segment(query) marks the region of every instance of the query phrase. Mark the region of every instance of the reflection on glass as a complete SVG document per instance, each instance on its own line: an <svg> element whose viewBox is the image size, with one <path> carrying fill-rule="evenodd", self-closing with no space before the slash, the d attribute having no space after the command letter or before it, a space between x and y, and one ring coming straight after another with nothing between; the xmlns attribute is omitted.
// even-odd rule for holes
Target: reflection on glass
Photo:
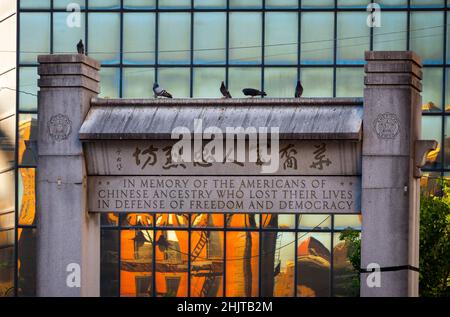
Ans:
<svg viewBox="0 0 450 317"><path fill-rule="evenodd" d="M192 214L191 217L191 226L195 228L200 228L209 227L207 228L216 227L223 227L224 225L224 214Z"/></svg>
<svg viewBox="0 0 450 317"><path fill-rule="evenodd" d="M18 160L21 165L35 166L37 161L37 114L19 114L19 123L18 132L19 136L18 151Z"/></svg>
<svg viewBox="0 0 450 317"><path fill-rule="evenodd" d="M366 8L369 3L371 3L371 0L338 0L337 2L338 8L349 8L347 7L356 8L354 7L361 8Z"/></svg>
<svg viewBox="0 0 450 317"><path fill-rule="evenodd" d="M37 71L37 67L21 67L19 72L20 76L19 90L22 92L19 95L19 109L23 111L37 111L37 93L38 89L37 84L38 76Z"/></svg>
<svg viewBox="0 0 450 317"><path fill-rule="evenodd" d="M439 168L441 165L441 156L442 142L441 138L442 124L442 116L422 116L422 131L421 140L434 140L438 141L438 145L437 149L428 153L427 158L426 164L423 168Z"/></svg>
<svg viewBox="0 0 450 317"><path fill-rule="evenodd" d="M334 229L337 230L341 230L351 228L357 230L361 230L361 227L362 215L358 214L359 215L335 215L334 218Z"/></svg>
<svg viewBox="0 0 450 317"><path fill-rule="evenodd" d="M422 111L441 111L442 107L442 92L443 72L441 68L433 67L424 67L423 70L423 78L422 82L423 86L422 99Z"/></svg>
<svg viewBox="0 0 450 317"><path fill-rule="evenodd" d="M230 8L261 8L262 6L262 0L230 0Z"/></svg>
<svg viewBox="0 0 450 317"><path fill-rule="evenodd" d="M147 227L151 227L153 224L153 214L145 213L128 213L126 214L122 214L121 219L121 225L124 226L132 226Z"/></svg>
<svg viewBox="0 0 450 317"><path fill-rule="evenodd" d="M228 88L232 96L236 98L243 97L242 88L249 87L259 89L261 88L261 68L250 68L248 67L244 68L230 67L229 70L229 78L228 82L229 82Z"/></svg>
<svg viewBox="0 0 450 317"><path fill-rule="evenodd" d="M124 1L123 5L125 9L154 9L156 6L156 0L124 0Z"/></svg>
<svg viewBox="0 0 450 317"><path fill-rule="evenodd" d="M327 68L317 67L311 68L303 67L300 69L300 73L302 84L304 90L303 97L333 97L333 68ZM318 82L321 85L317 85Z"/></svg>
<svg viewBox="0 0 450 317"><path fill-rule="evenodd" d="M229 57L230 63L239 64L256 64L261 62L262 29L262 14L253 12L233 12L229 14Z"/></svg>
<svg viewBox="0 0 450 317"><path fill-rule="evenodd" d="M418 12L412 11L410 17L410 42L411 50L415 51L422 59L424 63L443 63L443 43L444 33L443 12Z"/></svg>
<svg viewBox="0 0 450 317"><path fill-rule="evenodd" d="M225 81L225 68L216 68L206 67L204 68L193 68L193 97L198 98L218 98L222 97L219 88L221 81Z"/></svg>
<svg viewBox="0 0 450 317"><path fill-rule="evenodd" d="M336 97L363 97L364 77L364 69L359 67L355 68L336 68Z"/></svg>
<svg viewBox="0 0 450 317"><path fill-rule="evenodd" d="M260 215L258 214L251 213L249 214L226 214L226 227L233 228L259 228Z"/></svg>
<svg viewBox="0 0 450 317"><path fill-rule="evenodd" d="M72 19L73 13L71 12L55 12L53 16L53 24L54 30L59 30L53 33L53 52L56 54L66 53L67 54L72 54L76 53L76 44L82 38L85 43L84 37L85 33L85 20L84 13L81 13L80 22L80 27L69 27L68 23L68 19L73 23Z"/></svg>
<svg viewBox="0 0 450 317"><path fill-rule="evenodd" d="M4 118L16 112L16 91L13 89L2 88L4 89L0 89L0 118ZM13 88L16 87L16 69L12 69L7 71L0 75L1 85L3 87ZM4 71L7 63L10 59L15 65L13 54L15 57L15 53L10 53L6 55L5 53L3 62L5 67L0 67L1 71ZM7 50L7 48L0 43L0 49Z"/></svg>
<svg viewBox="0 0 450 317"><path fill-rule="evenodd" d="M223 244L224 232L214 231L192 231L191 236L191 248L190 252L191 262L191 296L196 297L219 297L223 296L223 253L224 249Z"/></svg>
<svg viewBox="0 0 450 317"><path fill-rule="evenodd" d="M259 255L259 232L236 232L226 232L226 239L227 243L226 248L226 297L254 297L258 296L258 275L259 267L258 263Z"/></svg>
<svg viewBox="0 0 450 317"><path fill-rule="evenodd" d="M261 239L261 295L265 297L270 297L274 296L281 297L290 297L294 296L295 284L294 286L295 266L295 233L289 232L263 232Z"/></svg>
<svg viewBox="0 0 450 317"><path fill-rule="evenodd" d="M18 192L19 210L18 221L20 225L34 225L36 220L36 188L35 184L36 170L33 168L19 168L19 177Z"/></svg>
<svg viewBox="0 0 450 317"><path fill-rule="evenodd" d="M158 68L158 83L174 96L174 98L190 98L190 69L186 67L187 68Z"/></svg>
<svg viewBox="0 0 450 317"><path fill-rule="evenodd" d="M188 262L188 231L163 230L165 231L156 231L155 247L156 267L156 296L161 297L183 297L187 296L188 278L187 270Z"/></svg>
<svg viewBox="0 0 450 317"><path fill-rule="evenodd" d="M163 64L169 64L178 63L187 64L190 60L190 23L191 13L159 13L159 20L158 36L159 46L159 62Z"/></svg>
<svg viewBox="0 0 450 317"><path fill-rule="evenodd" d="M20 13L20 63L37 64L37 55L48 54L50 51L50 13L25 13Z"/></svg>
<svg viewBox="0 0 450 317"><path fill-rule="evenodd" d="M103 64L111 64L118 63L120 59L120 14L116 13L88 13L88 24L89 22L88 33L89 41L88 50L89 56L99 61ZM88 3L91 7L91 2Z"/></svg>
<svg viewBox="0 0 450 317"><path fill-rule="evenodd" d="M299 214L298 219L298 228L301 229L311 229L316 230L327 229L331 229L331 215L325 214Z"/></svg>
<svg viewBox="0 0 450 317"><path fill-rule="evenodd" d="M85 7L85 0L53 0L53 7L56 9L67 9L69 4L75 4L79 5L81 9L84 9ZM28 0L31 1L35 1L33 0Z"/></svg>
<svg viewBox="0 0 450 317"><path fill-rule="evenodd" d="M0 184L3 184L0 188L0 213L9 212L14 211L14 201L15 197L14 192L15 194L14 183L14 170L11 171L0 173Z"/></svg>
<svg viewBox="0 0 450 317"><path fill-rule="evenodd" d="M18 273L18 296L35 296L36 290L36 229L24 229L18 228L18 257L17 261Z"/></svg>
<svg viewBox="0 0 450 317"><path fill-rule="evenodd" d="M428 7L426 8L433 7L443 7L444 5L443 1L441 0L411 0L411 6L414 7Z"/></svg>
<svg viewBox="0 0 450 317"><path fill-rule="evenodd" d="M194 13L194 63L201 64L205 63L210 64L222 64L225 62L226 50L226 14L221 12L209 12L205 13Z"/></svg>
<svg viewBox="0 0 450 317"><path fill-rule="evenodd" d="M116 9L120 8L120 0L89 0L89 8L92 9Z"/></svg>
<svg viewBox="0 0 450 317"><path fill-rule="evenodd" d="M420 191L421 195L429 197L436 196L442 196L442 181L440 172L424 172L423 175L420 180ZM448 174L444 172L444 177L448 179Z"/></svg>
<svg viewBox="0 0 450 317"><path fill-rule="evenodd" d="M389 7L407 7L408 1L409 0L378 0L377 3L382 7L380 8Z"/></svg>
<svg viewBox="0 0 450 317"><path fill-rule="evenodd" d="M264 71L265 85L264 91L271 97L294 97L294 93L296 85L297 79L297 68L292 67L288 68L272 67L274 68L266 67Z"/></svg>
<svg viewBox="0 0 450 317"><path fill-rule="evenodd" d="M103 229L101 232L101 253L100 266L101 264L100 273L100 292L101 296L106 297L112 297L118 295L118 283L119 279L118 254L119 231L115 230L107 230Z"/></svg>
<svg viewBox="0 0 450 317"><path fill-rule="evenodd" d="M339 12L337 16L337 62L345 64L350 62L355 63L364 63L364 51L369 50L370 38L370 28L367 27L367 12Z"/></svg>
<svg viewBox="0 0 450 317"><path fill-rule="evenodd" d="M35 8L42 9L49 9L50 7L50 0L21 0L20 3L20 8L23 9L37 9Z"/></svg>
<svg viewBox="0 0 450 317"><path fill-rule="evenodd" d="M116 226L118 225L119 215L115 213L102 213L100 214L101 224L103 226Z"/></svg>
<svg viewBox="0 0 450 317"><path fill-rule="evenodd" d="M14 296L14 230L7 230L3 231L0 231L0 263L2 263L2 268L0 271L0 297L10 297ZM1 179L1 173L0 176ZM0 202L1 205L1 199Z"/></svg>
<svg viewBox="0 0 450 317"><path fill-rule="evenodd" d="M301 43L300 48L301 60L302 64L331 63L333 62L334 47L334 14L325 12L302 12L301 17Z"/></svg>
<svg viewBox="0 0 450 317"><path fill-rule="evenodd" d="M152 296L152 272L153 244L153 230L121 230L121 251L120 255L121 259L120 284L120 296L137 296L148 297Z"/></svg>
<svg viewBox="0 0 450 317"><path fill-rule="evenodd" d="M142 68L144 67L134 68L128 67L123 69L123 98L149 98L153 97L153 91L151 88L155 80L155 68Z"/></svg>
<svg viewBox="0 0 450 317"><path fill-rule="evenodd" d="M302 8L311 8L313 7L326 8L324 7L329 8L334 7L334 4L335 0L302 0L301 3Z"/></svg>
<svg viewBox="0 0 450 317"><path fill-rule="evenodd" d="M263 228L274 228L287 229L291 229L295 228L295 215L293 214L262 214L261 217L261 224Z"/></svg>
<svg viewBox="0 0 450 317"><path fill-rule="evenodd" d="M344 241L340 237L340 233L334 233L333 258L333 295L339 297L355 297L359 296L359 275L358 273L349 260L350 245Z"/></svg>
<svg viewBox="0 0 450 317"><path fill-rule="evenodd" d="M266 0L265 3L266 8L297 8L299 3L299 1L297 0Z"/></svg>
<svg viewBox="0 0 450 317"><path fill-rule="evenodd" d="M298 14L294 12L268 12L265 16L265 42L264 59L266 64L296 64L298 57Z"/></svg>
<svg viewBox="0 0 450 317"><path fill-rule="evenodd" d="M124 13L123 18L123 24L124 40L123 44L124 56L124 63L129 64L147 63L146 64L154 63L155 59L155 13Z"/></svg>
<svg viewBox="0 0 450 317"><path fill-rule="evenodd" d="M117 67L102 67L100 70L100 97L107 98L115 98L119 97L120 81L120 69Z"/></svg>
<svg viewBox="0 0 450 317"><path fill-rule="evenodd" d="M226 8L227 4L227 0L194 0L194 8L202 9L211 8L217 9L222 8Z"/></svg>
<svg viewBox="0 0 450 317"><path fill-rule="evenodd" d="M159 2L158 4L160 9L173 9L190 8L191 4L191 0L159 0Z"/></svg>
<svg viewBox="0 0 450 317"><path fill-rule="evenodd" d="M187 214L174 214L164 213L162 214L156 214L156 226L161 227L187 227L189 224L189 215Z"/></svg>
<svg viewBox="0 0 450 317"><path fill-rule="evenodd" d="M383 19L380 27L373 28L373 44L374 50L406 50L407 36L407 12L383 12Z"/></svg>
<svg viewBox="0 0 450 317"><path fill-rule="evenodd" d="M330 262L331 254L330 250L331 246L331 233L299 233L297 255L297 296L304 297L322 297L330 295Z"/></svg>
<svg viewBox="0 0 450 317"><path fill-rule="evenodd" d="M445 161L445 166L446 168L450 166L450 119L449 117L445 117L445 126L444 137Z"/></svg>
<svg viewBox="0 0 450 317"><path fill-rule="evenodd" d="M15 123L16 117L12 116L2 120L0 120L0 172L10 168L14 167L14 161L15 139Z"/></svg>

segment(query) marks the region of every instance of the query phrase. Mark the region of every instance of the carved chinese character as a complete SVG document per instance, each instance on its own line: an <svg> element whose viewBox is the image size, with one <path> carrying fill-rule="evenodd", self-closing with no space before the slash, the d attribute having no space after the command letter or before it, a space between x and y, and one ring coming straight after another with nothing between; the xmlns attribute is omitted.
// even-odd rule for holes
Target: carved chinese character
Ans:
<svg viewBox="0 0 450 317"><path fill-rule="evenodd" d="M178 168L178 166L180 166L185 169L186 167L186 165L182 163L177 163L173 162L172 157L172 146L170 145L163 148L163 150L165 153L166 157L166 161L164 165L162 167L163 169Z"/></svg>
<svg viewBox="0 0 450 317"><path fill-rule="evenodd" d="M292 169L297 170L298 168L297 158L294 156L297 154L297 150L295 148L293 144L289 144L284 148L280 150L280 155L281 159L286 159L283 163L283 168L284 170L288 169Z"/></svg>
<svg viewBox="0 0 450 317"><path fill-rule="evenodd" d="M158 149L152 145L151 145L146 149L142 150L138 147L136 147L136 149L134 153L133 152L133 157L135 157L135 162L137 166L140 166L141 162L140 157L141 155L145 157L146 156L147 158L143 165L142 165L141 169L144 169L147 165L151 165L151 166L155 165L157 161L157 157L156 153Z"/></svg>
<svg viewBox="0 0 450 317"><path fill-rule="evenodd" d="M329 158L326 157L326 151L327 151L326 147L326 143L320 143L322 144L315 145L313 146L317 149L312 153L315 155L314 158L315 161L310 165L310 168L315 168L321 170L324 168L324 165L328 166L333 163L332 162Z"/></svg>

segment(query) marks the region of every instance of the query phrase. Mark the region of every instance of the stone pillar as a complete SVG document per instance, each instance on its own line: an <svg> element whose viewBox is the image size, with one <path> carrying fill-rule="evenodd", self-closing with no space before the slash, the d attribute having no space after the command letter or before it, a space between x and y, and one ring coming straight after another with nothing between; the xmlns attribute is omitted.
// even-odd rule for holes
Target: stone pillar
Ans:
<svg viewBox="0 0 450 317"><path fill-rule="evenodd" d="M38 71L40 78L38 82L39 88L38 119L39 123L37 185L37 296L99 296L100 282L100 219L98 214L89 214L87 208L87 178L82 145L78 138L78 131L89 109L91 97L96 97L99 91L99 63L83 55L44 55L37 58L40 65ZM78 271L81 278L77 279Z"/></svg>
<svg viewBox="0 0 450 317"><path fill-rule="evenodd" d="M372 51L365 54L367 63L365 67L364 112L362 172L362 220L361 275L361 296L418 296L418 257L419 203L420 175L417 171L420 166L416 163L415 148L420 136L421 112L421 90L422 66L420 58L412 51ZM370 273L365 272L371 263L380 265L381 287L369 287L367 280Z"/></svg>

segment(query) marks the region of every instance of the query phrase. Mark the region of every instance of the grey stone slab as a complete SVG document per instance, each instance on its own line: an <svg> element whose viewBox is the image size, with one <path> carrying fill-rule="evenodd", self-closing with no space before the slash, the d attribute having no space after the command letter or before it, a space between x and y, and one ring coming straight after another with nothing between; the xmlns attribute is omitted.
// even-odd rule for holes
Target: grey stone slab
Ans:
<svg viewBox="0 0 450 317"><path fill-rule="evenodd" d="M413 271L409 270L399 270L401 271L380 272L381 280L380 278L381 283L379 288L377 287L371 287L373 288L367 286L367 279L370 273L361 273L361 297L397 297L418 296L416 288L411 287L412 284L416 284L415 280L418 280L418 272Z"/></svg>
<svg viewBox="0 0 450 317"><path fill-rule="evenodd" d="M422 91L422 85L420 80L416 77L409 74L391 73L367 73L364 79L364 84L367 86L384 86L382 87L391 86L410 86L418 90L418 91Z"/></svg>
<svg viewBox="0 0 450 317"><path fill-rule="evenodd" d="M362 171L362 187L371 189L382 188L393 188L402 189L408 185L411 174L411 168L413 161L410 156L397 156L393 157L387 156L365 156L363 160Z"/></svg>
<svg viewBox="0 0 450 317"><path fill-rule="evenodd" d="M56 76L43 76L38 80L38 85L41 89L44 88L84 88L89 90L97 94L100 92L99 82L96 81L84 76L70 75L60 76L54 75Z"/></svg>
<svg viewBox="0 0 450 317"><path fill-rule="evenodd" d="M41 64L38 68L38 73L42 78L43 74L45 76L55 75L57 76L68 75L82 75L95 81L100 82L100 76L97 69L83 64L79 64L74 63L70 64L64 63L66 64Z"/></svg>
<svg viewBox="0 0 450 317"><path fill-rule="evenodd" d="M365 73L405 73L412 74L419 79L423 79L423 73L420 66L411 61L405 61L401 62L397 61L372 61L365 65Z"/></svg>
<svg viewBox="0 0 450 317"><path fill-rule="evenodd" d="M422 65L421 57L413 51L365 51L365 60L369 62L374 61L391 61L395 60L400 61L412 61L419 66L423 66Z"/></svg>
<svg viewBox="0 0 450 317"><path fill-rule="evenodd" d="M38 64L51 64L72 63L80 63L100 70L100 63L97 61L85 55L81 54L52 54L48 55L38 55Z"/></svg>

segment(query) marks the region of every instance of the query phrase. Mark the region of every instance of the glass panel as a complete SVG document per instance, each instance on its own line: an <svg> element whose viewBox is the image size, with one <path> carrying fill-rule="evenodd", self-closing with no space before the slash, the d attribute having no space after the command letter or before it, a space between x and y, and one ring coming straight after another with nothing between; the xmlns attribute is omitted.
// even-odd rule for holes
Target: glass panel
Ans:
<svg viewBox="0 0 450 317"><path fill-rule="evenodd" d="M18 196L19 206L18 223L21 225L34 225L36 222L36 184L35 186L36 170L33 168L19 168L18 187Z"/></svg>
<svg viewBox="0 0 450 317"><path fill-rule="evenodd" d="M234 213L236 214L227 214L226 217L226 227L231 228L243 228L254 229L259 228L260 222L260 216L261 215L252 213L253 214L238 214Z"/></svg>
<svg viewBox="0 0 450 317"><path fill-rule="evenodd" d="M20 8L23 9L32 9L30 8L37 9L35 8L44 9L50 9L50 0L20 0Z"/></svg>
<svg viewBox="0 0 450 317"><path fill-rule="evenodd" d="M210 64L221 64L225 63L226 55L226 13L219 13L209 12L207 13L194 13L194 63L201 64L205 63Z"/></svg>
<svg viewBox="0 0 450 317"><path fill-rule="evenodd" d="M364 69L359 67L355 68L336 68L336 93L337 97L363 97L364 79Z"/></svg>
<svg viewBox="0 0 450 317"><path fill-rule="evenodd" d="M423 175L420 180L420 194L428 197L433 196L442 196L442 182L441 173L439 172L424 172ZM444 177L448 178L448 174L444 174Z"/></svg>
<svg viewBox="0 0 450 317"><path fill-rule="evenodd" d="M447 64L450 63L450 23L447 23L447 39L446 44L447 51L446 49L447 55L446 53ZM447 21L450 21L450 14L448 11L447 16ZM450 6L450 4L447 5Z"/></svg>
<svg viewBox="0 0 450 317"><path fill-rule="evenodd" d="M215 8L217 9L222 8L226 8L227 4L227 0L194 0L194 8Z"/></svg>
<svg viewBox="0 0 450 317"><path fill-rule="evenodd" d="M258 296L258 292L259 252L259 232L226 232L226 297L254 297Z"/></svg>
<svg viewBox="0 0 450 317"><path fill-rule="evenodd" d="M323 214L299 214L298 219L299 225L298 223L298 228L301 229L322 230L324 229L326 230L330 230L331 228L331 215Z"/></svg>
<svg viewBox="0 0 450 317"><path fill-rule="evenodd" d="M409 0L379 0L377 1L376 1L382 8L387 7L407 7L408 1Z"/></svg>
<svg viewBox="0 0 450 317"><path fill-rule="evenodd" d="M224 225L224 214L192 214L191 217L191 223L192 227L196 228L211 227L223 227Z"/></svg>
<svg viewBox="0 0 450 317"><path fill-rule="evenodd" d="M343 240L340 233L334 233L333 258L333 295L339 297L358 297L360 292L359 287L359 275L358 273L349 260L349 254L355 246L351 245L350 243Z"/></svg>
<svg viewBox="0 0 450 317"><path fill-rule="evenodd" d="M89 0L89 8L92 9L119 9L120 7L120 0Z"/></svg>
<svg viewBox="0 0 450 317"><path fill-rule="evenodd" d="M55 54L66 53L73 54L77 52L76 45L81 38L85 44L85 19L84 14L81 14L80 23L80 27L77 26L71 18L73 13L63 13L55 12L53 22L54 26L53 39L53 50Z"/></svg>
<svg viewBox="0 0 450 317"><path fill-rule="evenodd" d="M290 229L294 229L295 227L295 215L291 214L262 214L261 224L263 228L273 228Z"/></svg>
<svg viewBox="0 0 450 317"><path fill-rule="evenodd" d="M445 98L445 110L446 112L450 111L450 68L446 68L446 72L445 76L446 76Z"/></svg>
<svg viewBox="0 0 450 317"><path fill-rule="evenodd" d="M261 62L262 28L262 13L240 12L233 12L229 14L229 55L230 63L239 64L256 64Z"/></svg>
<svg viewBox="0 0 450 317"><path fill-rule="evenodd" d="M426 8L433 7L444 7L445 5L443 0L411 0L411 6L414 7L428 7Z"/></svg>
<svg viewBox="0 0 450 317"><path fill-rule="evenodd" d="M298 14L293 12L267 12L265 18L265 43L264 58L266 64L296 64L298 59Z"/></svg>
<svg viewBox="0 0 450 317"><path fill-rule="evenodd" d="M15 226L15 215L14 210L11 211L3 213L0 213L0 230L11 229L13 229Z"/></svg>
<svg viewBox="0 0 450 317"><path fill-rule="evenodd" d="M299 1L297 0L266 0L265 3L266 8L297 8L299 3Z"/></svg>
<svg viewBox="0 0 450 317"><path fill-rule="evenodd" d="M159 32L158 36L159 44L159 62L163 64L184 63L189 63L190 59L190 19L191 15L188 13L160 13L159 18Z"/></svg>
<svg viewBox="0 0 450 317"><path fill-rule="evenodd" d="M19 97L19 109L22 111L37 111L37 94L38 88L37 84L38 76L37 71L37 67L21 67L19 73L19 88L20 92Z"/></svg>
<svg viewBox="0 0 450 317"><path fill-rule="evenodd" d="M223 271L224 233L219 231L191 231L191 238L191 296L196 297L223 297Z"/></svg>
<svg viewBox="0 0 450 317"><path fill-rule="evenodd" d="M190 8L191 6L191 0L159 0L159 8L164 9L173 9Z"/></svg>
<svg viewBox="0 0 450 317"><path fill-rule="evenodd" d="M264 69L265 85L265 92L271 97L294 97L295 93L295 89L297 80L297 68L292 67L288 68L281 68L277 67L271 68L268 67Z"/></svg>
<svg viewBox="0 0 450 317"><path fill-rule="evenodd" d="M355 8L364 8L372 1L370 0L338 0L337 2L338 8L350 8L348 7Z"/></svg>
<svg viewBox="0 0 450 317"><path fill-rule="evenodd" d="M14 297L14 266L14 230L8 230L6 231L0 231L0 261L1 265L0 276L0 297ZM1 179L1 173L0 176ZM1 205L1 199L0 202Z"/></svg>
<svg viewBox="0 0 450 317"><path fill-rule="evenodd" d="M18 264L17 262L18 270L18 296L26 296L28 297L36 295L36 229L18 229Z"/></svg>
<svg viewBox="0 0 450 317"><path fill-rule="evenodd" d="M427 157L427 163L423 168L440 168L441 164L441 156L442 142L441 138L442 128L442 116L422 116L422 131L421 140L435 140L439 142L438 146L436 150L429 153Z"/></svg>
<svg viewBox="0 0 450 317"><path fill-rule="evenodd" d="M118 296L119 274L118 257L119 235L119 231L115 230L101 230L101 258L100 265L101 265L100 272L100 292L101 296L108 297L113 297Z"/></svg>
<svg viewBox="0 0 450 317"><path fill-rule="evenodd" d="M156 8L156 0L124 0L123 5L125 10L126 9L152 9Z"/></svg>
<svg viewBox="0 0 450 317"><path fill-rule="evenodd" d="M303 97L333 97L333 68L316 68L318 67L310 68L306 68L304 67L300 69L300 73L303 89L304 87ZM317 85L318 82L321 85Z"/></svg>
<svg viewBox="0 0 450 317"><path fill-rule="evenodd" d="M325 63L333 63L334 41L334 13L319 12L303 12L301 15L301 62L306 64Z"/></svg>
<svg viewBox="0 0 450 317"><path fill-rule="evenodd" d="M225 81L225 68L213 68L207 67L205 68L193 68L193 97L198 98L218 98L223 96L220 92L220 85L221 81Z"/></svg>
<svg viewBox="0 0 450 317"><path fill-rule="evenodd" d="M173 214L165 213L163 214L156 214L156 226L161 227L187 227L189 223L189 215L187 214Z"/></svg>
<svg viewBox="0 0 450 317"><path fill-rule="evenodd" d="M422 108L423 111L441 111L442 107L442 93L443 75L443 71L441 68L437 68L423 67L423 82L422 103L423 101Z"/></svg>
<svg viewBox="0 0 450 317"><path fill-rule="evenodd" d="M37 63L37 55L46 54L50 53L50 13L20 13L20 63L34 64Z"/></svg>
<svg viewBox="0 0 450 317"><path fill-rule="evenodd" d="M361 227L362 215L358 214L359 215L335 215L334 218L334 229L337 230L342 230L350 228L357 230L361 230Z"/></svg>
<svg viewBox="0 0 450 317"><path fill-rule="evenodd" d="M153 91L151 88L155 80L155 68L127 68L129 67L123 69L123 98L148 98L153 97Z"/></svg>
<svg viewBox="0 0 450 317"><path fill-rule="evenodd" d="M130 213L126 214L122 214L121 221L121 226L134 226L147 227L151 227L153 224L153 214L145 213Z"/></svg>
<svg viewBox="0 0 450 317"><path fill-rule="evenodd" d="M111 64L118 63L120 59L120 14L116 13L88 13L88 23L89 21L88 32L89 41L88 50L89 56L99 61L103 64Z"/></svg>
<svg viewBox="0 0 450 317"><path fill-rule="evenodd" d="M364 62L364 51L369 50L370 38L370 29L367 25L367 13L351 12L339 12L337 16L337 63L353 63L357 62L362 63Z"/></svg>
<svg viewBox="0 0 450 317"><path fill-rule="evenodd" d="M443 43L444 33L443 12L411 12L410 40L411 50L413 50L421 57L424 64L443 63Z"/></svg>
<svg viewBox="0 0 450 317"><path fill-rule="evenodd" d="M230 5L230 8L261 8L262 6L262 0L231 0L229 1Z"/></svg>
<svg viewBox="0 0 450 317"><path fill-rule="evenodd" d="M262 252L261 257L261 296L266 297L270 297L274 296L279 297L290 297L294 296L295 285L295 233L291 232L263 232L261 239L261 248Z"/></svg>
<svg viewBox="0 0 450 317"><path fill-rule="evenodd" d="M0 184L3 184L0 188L0 213L9 212L14 211L14 203L15 197L14 192L15 194L14 170L11 171L0 173Z"/></svg>
<svg viewBox="0 0 450 317"><path fill-rule="evenodd" d="M0 87L4 87L0 89L0 118L5 118L5 117L16 113L16 90L14 89L16 86L16 71L17 70L13 69L9 71L0 75Z"/></svg>
<svg viewBox="0 0 450 317"><path fill-rule="evenodd" d="M0 120L0 172L13 167L14 166L15 134L16 116L11 116L6 119Z"/></svg>
<svg viewBox="0 0 450 317"><path fill-rule="evenodd" d="M229 69L229 74L228 87L231 95L236 98L243 97L242 88L250 88L261 89L261 68L241 68L233 67Z"/></svg>
<svg viewBox="0 0 450 317"><path fill-rule="evenodd" d="M76 4L80 6L80 9L84 9L85 7L85 0L53 0L53 5L55 9L65 9L67 10L68 8L70 9L75 6L73 6L69 7L70 4ZM69 10L67 11L72 11L73 10Z"/></svg>
<svg viewBox="0 0 450 317"><path fill-rule="evenodd" d="M121 230L121 248L120 259L121 263L120 280L120 296L130 297L131 296L148 297L152 296L152 288L153 284L152 275L153 241L153 230Z"/></svg>
<svg viewBox="0 0 450 317"><path fill-rule="evenodd" d="M304 297L322 297L330 295L330 262L331 254L330 250L331 246L331 233L298 233L297 266L297 296Z"/></svg>
<svg viewBox="0 0 450 317"><path fill-rule="evenodd" d="M373 44L374 50L406 50L407 38L407 12L382 12L382 22L380 27L374 27L373 30L374 35L373 40Z"/></svg>
<svg viewBox="0 0 450 317"><path fill-rule="evenodd" d="M155 13L124 13L123 20L124 18L124 40L123 46L124 54L124 64L155 63Z"/></svg>
<svg viewBox="0 0 450 317"><path fill-rule="evenodd" d="M158 84L174 96L174 98L190 98L190 68L158 68ZM220 85L220 83L217 84Z"/></svg>
<svg viewBox="0 0 450 317"><path fill-rule="evenodd" d="M18 160L20 165L35 166L37 163L37 114L19 114L19 123L18 132L19 136L18 151Z"/></svg>
<svg viewBox="0 0 450 317"><path fill-rule="evenodd" d="M120 68L102 67L100 71L100 97L107 98L115 98L119 97L120 81Z"/></svg>
<svg viewBox="0 0 450 317"><path fill-rule="evenodd" d="M119 215L114 213L102 213L100 214L101 222L101 226L118 226L118 223Z"/></svg>
<svg viewBox="0 0 450 317"><path fill-rule="evenodd" d="M318 7L323 8L333 8L334 6L334 0L302 0L301 3L302 8Z"/></svg>
<svg viewBox="0 0 450 317"><path fill-rule="evenodd" d="M17 42L16 44L17 30L17 16L14 14L16 6L15 1L6 1L2 0L0 3L0 24L0 33L2 36L0 43L0 57L2 61L0 65L0 87L10 86L11 87L15 87L14 81L10 80L10 78L15 76L16 58ZM3 112L1 102L0 103L0 117ZM3 76L9 71L10 75ZM2 91L0 88L0 94Z"/></svg>
<svg viewBox="0 0 450 317"><path fill-rule="evenodd" d="M186 271L188 263L188 231L163 230L165 231L156 231L155 247L156 267L156 296L161 297L187 297L188 275Z"/></svg>
<svg viewBox="0 0 450 317"><path fill-rule="evenodd" d="M450 117L445 117L445 131L444 138L445 162L445 168L446 168L450 167ZM431 155L427 156L430 157L430 156Z"/></svg>

